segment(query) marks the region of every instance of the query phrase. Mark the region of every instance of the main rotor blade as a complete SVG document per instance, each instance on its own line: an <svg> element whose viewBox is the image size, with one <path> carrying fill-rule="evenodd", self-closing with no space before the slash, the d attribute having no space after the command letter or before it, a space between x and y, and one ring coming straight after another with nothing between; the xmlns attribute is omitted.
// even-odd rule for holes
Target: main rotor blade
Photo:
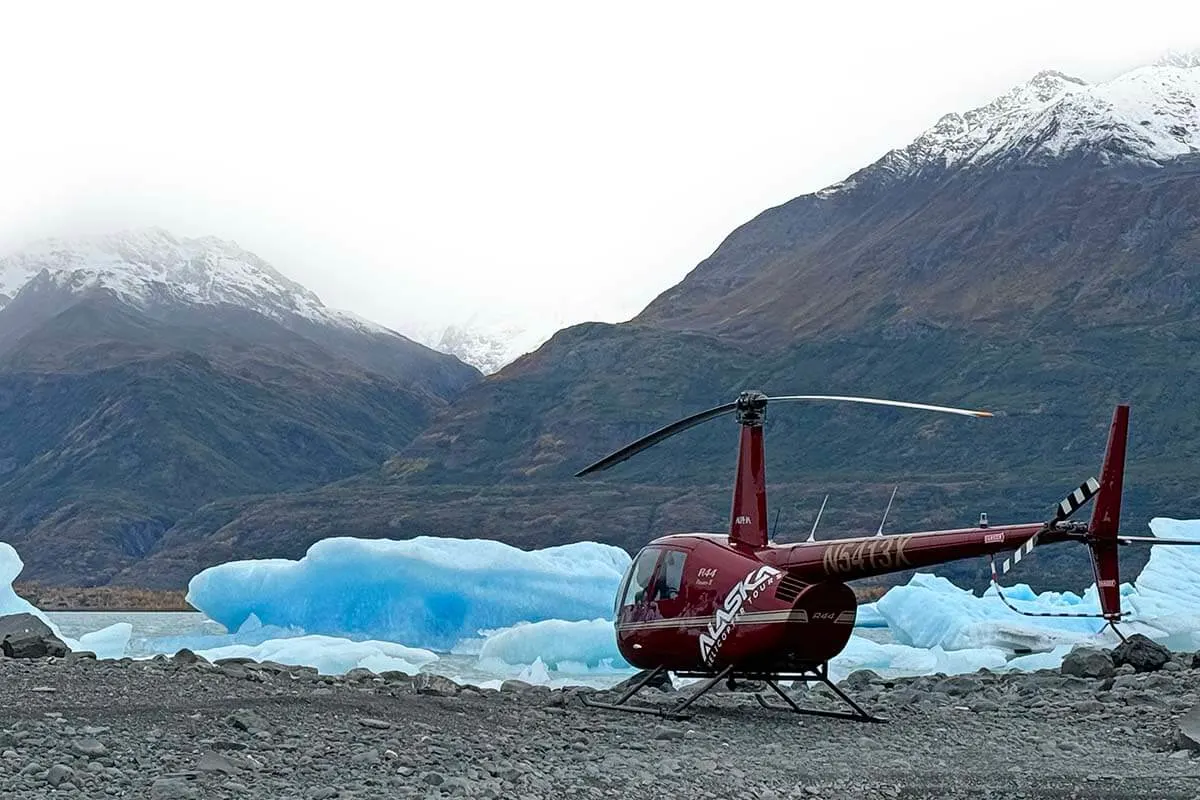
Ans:
<svg viewBox="0 0 1200 800"><path fill-rule="evenodd" d="M948 413L976 417L989 417L993 416L991 412L890 400L850 396L799 395L797 396L773 396L768 398L768 402L783 401L828 401L851 402L898 407Z"/></svg>
<svg viewBox="0 0 1200 800"><path fill-rule="evenodd" d="M624 461L663 440L703 422L734 410L737 405L734 401L690 416L670 424L627 445L576 473L574 477L581 477L588 474L604 470Z"/></svg>

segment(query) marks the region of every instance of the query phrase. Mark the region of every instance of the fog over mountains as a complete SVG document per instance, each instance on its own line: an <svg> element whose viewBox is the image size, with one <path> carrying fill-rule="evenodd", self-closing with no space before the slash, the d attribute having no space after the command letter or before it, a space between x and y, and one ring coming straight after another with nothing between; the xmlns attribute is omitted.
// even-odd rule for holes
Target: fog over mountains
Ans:
<svg viewBox="0 0 1200 800"><path fill-rule="evenodd" d="M995 522L1040 519L1067 490L1096 472L1113 403L1134 405L1125 521L1136 531L1150 514L1200 516L1200 56L1180 54L1100 84L1046 71L981 108L945 116L919 138L827 188L766 210L731 233L713 254L626 324L574 324L542 342L502 312L428 336L488 373L515 358L491 377L389 330L325 307L316 296L232 243L145 231L84 241L46 243L0 260L0 443L0 537L20 548L33 578L57 582L178 586L207 564L250 556L299 556L311 542L332 535L403 538L420 534L491 537L529 548L590 538L633 549L666 530L720 530L726 525L736 432L720 427L679 437L593 480L571 479L577 469L636 436L751 387L773 392L857 394L994 409L997 418L976 423L893 411L818 407L770 412L767 447L772 507L782 510L781 539L805 534L826 492L822 536L873 530L894 485L901 485L888 524L896 530L969 523L985 510ZM1082 565L1048 551L1035 567L1083 581ZM964 565L965 578L982 574L982 565Z"/></svg>

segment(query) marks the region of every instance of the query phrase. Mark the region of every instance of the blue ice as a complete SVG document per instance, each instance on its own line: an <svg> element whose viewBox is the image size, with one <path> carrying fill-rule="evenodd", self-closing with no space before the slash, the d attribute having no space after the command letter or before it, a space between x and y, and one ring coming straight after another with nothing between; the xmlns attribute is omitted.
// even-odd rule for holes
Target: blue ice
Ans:
<svg viewBox="0 0 1200 800"><path fill-rule="evenodd" d="M299 629L310 634L386 640L417 647L443 651L481 631L552 619L579 620L611 617L614 595L631 558L623 549L587 541L527 552L493 540L420 537L406 541L335 538L319 541L298 561L279 559L231 562L204 570L189 582L188 602L233 631L253 615L264 625Z"/></svg>

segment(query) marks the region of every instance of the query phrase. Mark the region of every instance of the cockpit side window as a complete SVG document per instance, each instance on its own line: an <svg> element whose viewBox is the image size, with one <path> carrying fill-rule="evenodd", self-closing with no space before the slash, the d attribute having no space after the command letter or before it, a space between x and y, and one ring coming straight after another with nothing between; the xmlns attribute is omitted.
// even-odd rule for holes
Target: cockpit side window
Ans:
<svg viewBox="0 0 1200 800"><path fill-rule="evenodd" d="M657 548L645 548L637 556L628 570L620 599L619 607L640 604L648 600L647 594L661 550Z"/></svg>
<svg viewBox="0 0 1200 800"><path fill-rule="evenodd" d="M666 550L662 559L654 600L664 600L676 598L680 594L687 552L675 550Z"/></svg>

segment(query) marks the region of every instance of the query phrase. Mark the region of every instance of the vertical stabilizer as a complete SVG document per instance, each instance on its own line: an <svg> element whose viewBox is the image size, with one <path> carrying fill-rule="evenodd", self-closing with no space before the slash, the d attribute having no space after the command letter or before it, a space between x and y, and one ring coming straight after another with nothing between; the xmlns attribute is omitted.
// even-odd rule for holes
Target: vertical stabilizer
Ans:
<svg viewBox="0 0 1200 800"><path fill-rule="evenodd" d="M763 420L767 397L757 392L744 392L739 396L736 407L737 420L741 426L737 469L734 488L729 536L732 542L754 547L766 547L768 540L765 471L765 460L763 440Z"/></svg>
<svg viewBox="0 0 1200 800"><path fill-rule="evenodd" d="M1119 564L1117 552L1126 450L1129 410L1129 405L1117 405L1113 416L1100 480L1088 532L1095 576L1102 612L1106 619L1114 621L1121 617Z"/></svg>

